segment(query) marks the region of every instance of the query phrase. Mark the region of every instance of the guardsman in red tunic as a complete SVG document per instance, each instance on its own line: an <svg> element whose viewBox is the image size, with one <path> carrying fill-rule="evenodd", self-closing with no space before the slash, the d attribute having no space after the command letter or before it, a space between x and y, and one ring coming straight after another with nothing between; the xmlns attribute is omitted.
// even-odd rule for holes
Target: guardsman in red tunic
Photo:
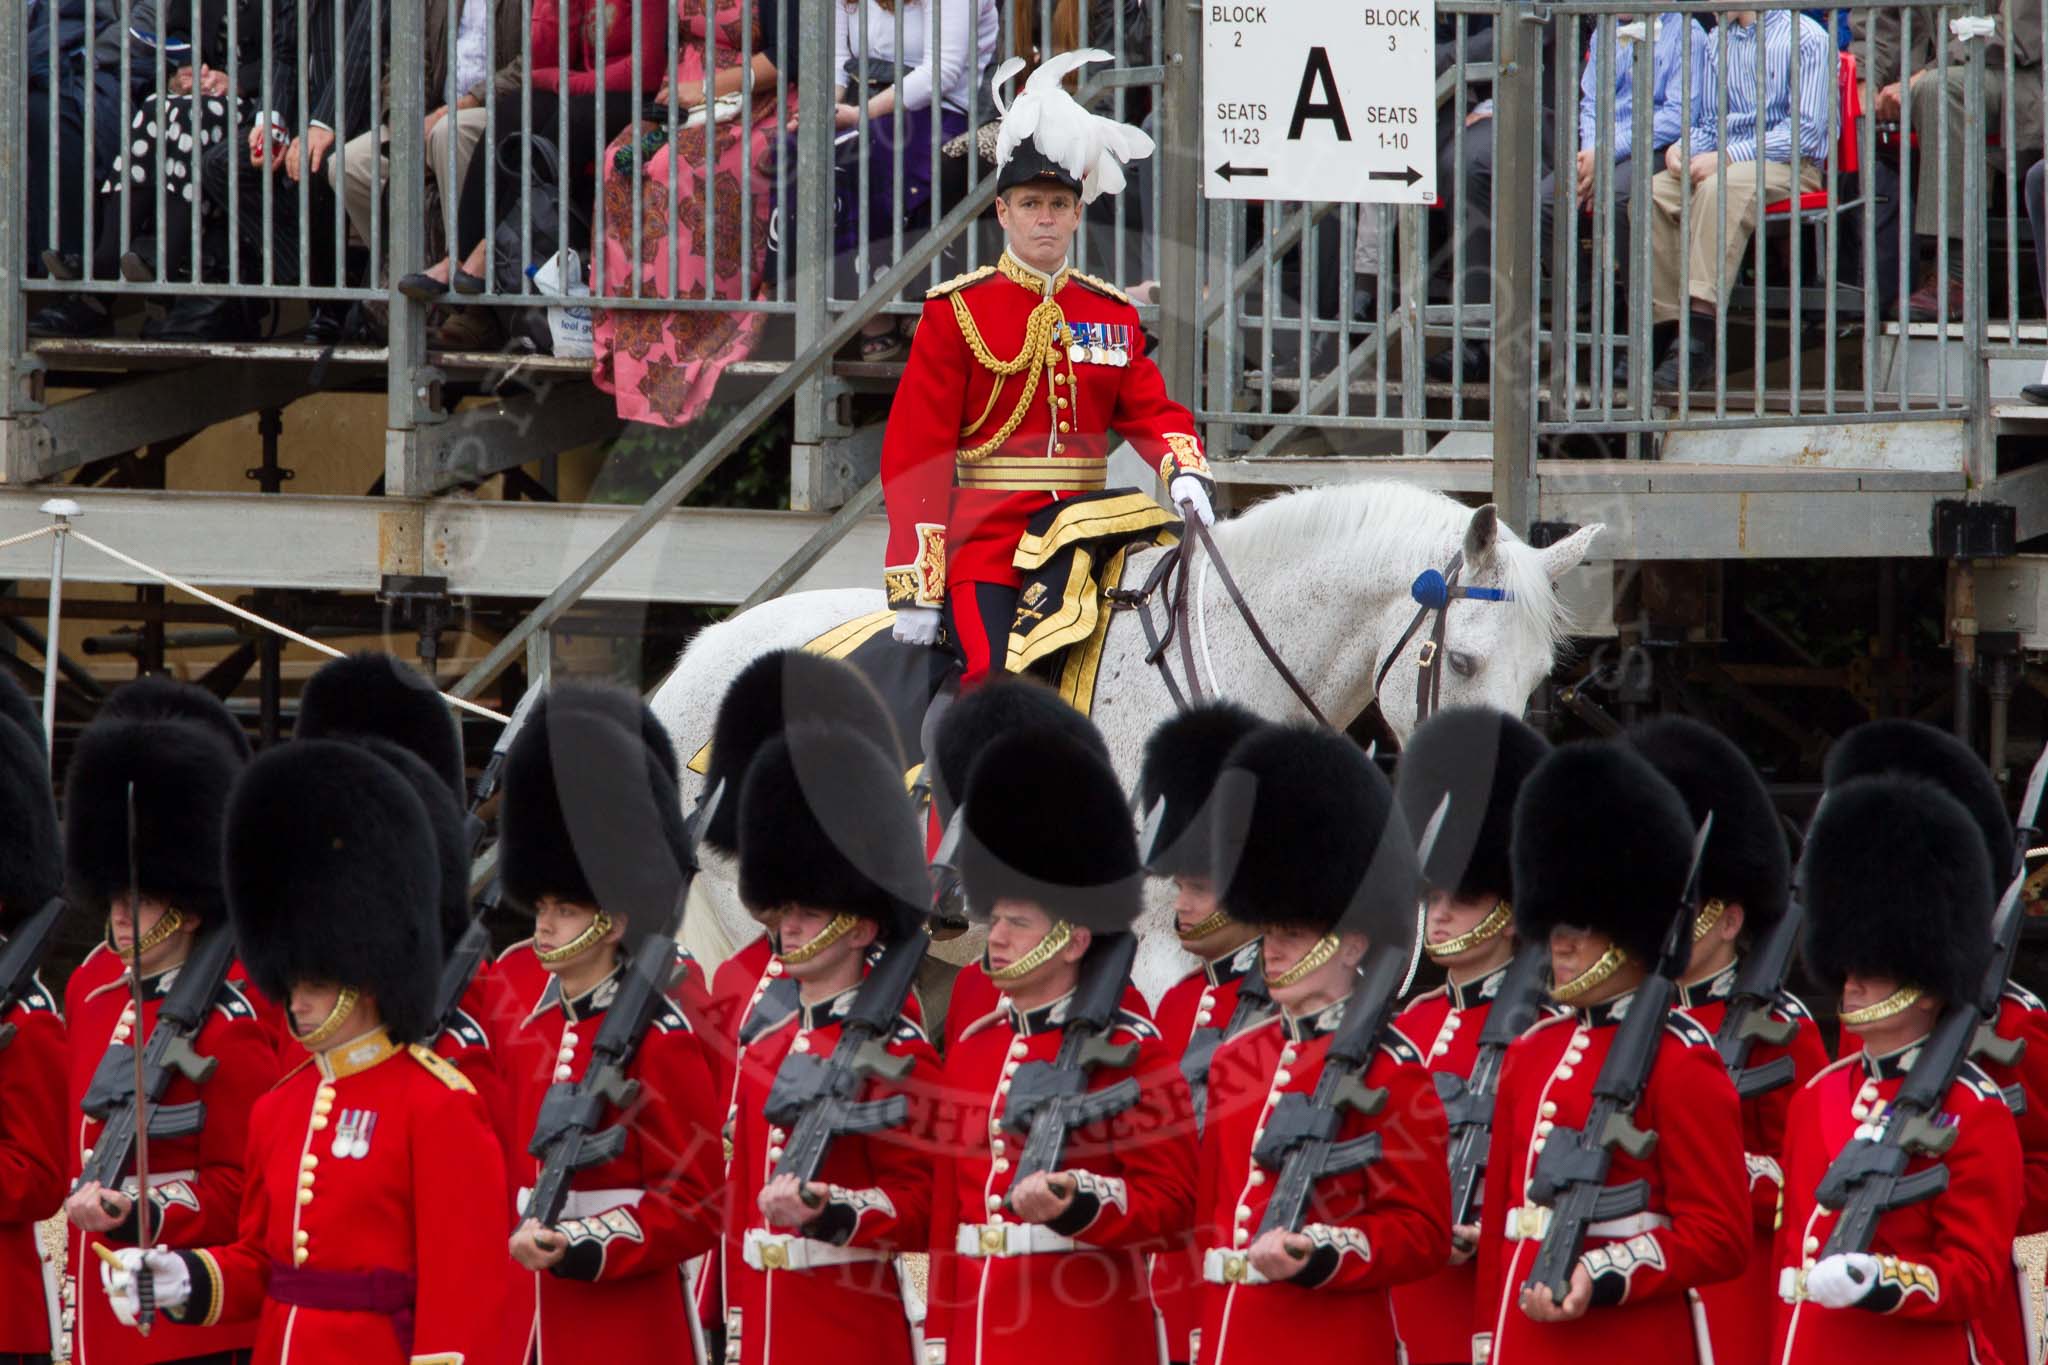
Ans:
<svg viewBox="0 0 2048 1365"><path fill-rule="evenodd" d="M1678 1005L1711 1034L1721 1030L1744 954L1777 925L1789 905L1791 871L1785 837L1771 798L1756 770L1730 740L1695 720L1664 716L1632 728L1625 737L1681 793L1696 824L1711 813L1715 821L1706 851L1691 961L1678 993ZM1786 1115L1799 1089L1829 1063L1818 1027L1798 998L1780 989L1770 1017L1793 1031L1785 1044L1754 1043L1747 1062L1753 1069L1789 1055L1793 1065L1791 1082L1741 1102L1751 1210L1752 1248L1743 1276L1698 1289L1717 1365L1763 1365L1769 1354L1776 1285L1772 1251L1782 1200L1782 1154Z"/></svg>
<svg viewBox="0 0 2048 1365"><path fill-rule="evenodd" d="M1008 111L996 211L1008 244L997 262L930 290L884 438L881 473L889 525L884 581L899 641L936 645L943 617L964 664L963 690L1003 670L1022 579L1012 560L1032 515L1062 498L1104 489L1113 429L1157 469L1176 507L1189 503L1205 525L1212 521L1209 471L1191 414L1170 398L1157 366L1147 357L1139 313L1122 291L1066 264L1086 203L1123 183L1104 142L1142 138L1141 156L1151 151L1148 137L1086 112L1062 87L1033 81Z"/></svg>
<svg viewBox="0 0 2048 1365"><path fill-rule="evenodd" d="M818 1357L864 1365L918 1365L895 1255L926 1246L932 1186L930 1121L938 1079L938 1057L915 1018L900 1009L882 1047L907 1066L901 1078L868 1078L849 1099L859 1103L901 1094L909 1100L906 1124L890 1130L836 1137L815 1180L775 1174L791 1131L766 1113L787 1059L802 1054L830 1057L866 977L868 948L908 940L917 932L929 887L917 821L902 781L901 762L856 732L799 722L761 746L748 769L739 798L739 886L742 902L753 908L779 907L780 959L799 993L796 1011L768 1025L747 1043L739 1059L736 1116L727 1186L726 1359L742 1365L792 1365Z"/></svg>
<svg viewBox="0 0 2048 1365"><path fill-rule="evenodd" d="M515 1358L508 1309L512 1281L503 1246L510 1207L499 1143L484 1105L463 1074L427 1047L441 959L439 851L430 820L412 782L370 746L313 738L274 749L252 763L236 787L228 827L229 907L239 945L260 986L288 1003L293 1032L311 1056L258 1102L250 1123L248 1178L236 1234L213 1245L146 1253L157 1306L174 1323L256 1322L257 1365L459 1365ZM127 1324L137 1320L139 1250L127 1249L99 1273L116 1314Z"/></svg>
<svg viewBox="0 0 2048 1365"><path fill-rule="evenodd" d="M1685 894L1693 829L1683 797L1634 750L1613 743L1581 743L1556 750L1526 779L1516 803L1511 851L1517 930L1527 939L1549 941L1556 999L1572 1013L1540 1021L1508 1049L1497 1094L1480 1241L1476 1360L1489 1351L1493 1365L1560 1365L1592 1358L1662 1361L1710 1360L1687 1291L1740 1275L1750 1250L1750 1217L1739 1102L1709 1033L1682 1010L1673 1009L1632 1122L1658 1136L1647 1158L1614 1151L1607 1184L1649 1183L1645 1211L1592 1225L1564 1302L1526 1284L1548 1225L1548 1208L1527 1201L1528 1183L1549 1132L1584 1125L1602 1064Z"/></svg>
<svg viewBox="0 0 2048 1365"><path fill-rule="evenodd" d="M66 1201L74 1361L81 1365L151 1365L165 1361L222 1360L252 1344L253 1324L164 1325L146 1338L119 1325L99 1288L96 1249L133 1244L137 1229L132 1155L118 1191L81 1178L104 1124L82 1108L110 1048L147 1047L165 998L204 935L228 933L222 865L228 793L244 762L221 725L202 720L197 699L191 712L103 713L80 738L66 776L65 847L67 878L74 906L104 922L107 941L123 963L140 942L143 1008L137 1020L126 971L85 992L68 1012L71 1049L67 1158L75 1186ZM174 1249L223 1242L233 1237L244 1191L250 1109L280 1074L277 1035L231 980L220 987L192 1047L216 1064L203 1084L175 1074L159 1099L160 1106L203 1104L203 1123L193 1136L152 1138L148 1173L152 1241ZM127 810L132 785L135 813L135 869L131 877Z"/></svg>
<svg viewBox="0 0 2048 1365"><path fill-rule="evenodd" d="M10 999L14 982L0 978L0 1087L0 1365L23 1365L49 1357L60 1334L56 1266L44 1259L38 1224L61 1209L66 1189L66 1029L56 998L33 973ZM7 679L0 687L0 821L9 833L0 851L0 952L63 886L61 845L40 733L17 687Z"/></svg>
<svg viewBox="0 0 2048 1365"><path fill-rule="evenodd" d="M1285 1097L1316 1092L1366 953L1374 946L1412 953L1420 875L1411 833L1383 776L1346 736L1303 727L1263 727L1235 746L1217 783L1211 874L1232 917L1261 927L1263 976L1278 1010L1225 1039L1211 1062L1208 1114L1202 1138L1197 1224L1206 1282L1198 1354L1201 1365L1247 1365L1273 1359L1307 1359L1340 1344L1346 1361L1390 1365L1403 1359L1388 1290L1435 1272L1450 1252L1447 1122L1419 1049L1390 1023L1358 1082L1385 1097L1374 1113L1346 1112L1335 1136L1340 1142L1377 1135L1380 1157L1361 1170L1322 1178L1309 1196L1301 1228L1263 1227L1281 1172L1258 1160L1257 1145Z"/></svg>
<svg viewBox="0 0 2048 1365"><path fill-rule="evenodd" d="M1824 1254L1838 1215L1818 1205L1814 1193L1834 1157L1856 1137L1880 1134L1890 1119L1889 1106L1946 1000L1977 990L1990 961L1985 909L1998 894L1970 812L1943 789L1919 778L1882 773L1831 785L1809 832L1801 872L1806 910L1806 962L1817 979L1841 990L1843 1025L1858 1031L1863 1047L1822 1072L1797 1094L1789 1115L1784 1149L1785 1207L1774 1258L1781 1300L1773 1359L1786 1365L1878 1359L1963 1365L1993 1358L1981 1321L2004 1302L2023 1191L2020 1146L2012 1115L1989 1076L1966 1063L1937 1121L1953 1130L1954 1142L1939 1159L1948 1171L1947 1187L1930 1199L1880 1215L1868 1252ZM1908 1173L1930 1165L1929 1158L1913 1158Z"/></svg>
<svg viewBox="0 0 2048 1365"><path fill-rule="evenodd" d="M1173 880L1176 937L1201 964L1164 992L1154 1017L1167 1044L1179 1053L1181 1073L1189 1086L1199 1137L1206 1110L1209 1065L1221 1041L1274 1010L1260 967L1259 931L1222 910L1212 876L1209 801L1216 778L1235 743L1264 724L1256 715L1230 702L1202 703L1163 722L1148 739L1137 785L1138 810L1163 812L1147 856L1146 872ZM1189 1363L1195 1359L1202 1299L1201 1248L1192 1239L1155 1257L1151 1287L1166 1327L1168 1360Z"/></svg>
<svg viewBox="0 0 2048 1365"><path fill-rule="evenodd" d="M1478 1042L1518 945L1513 932L1513 886L1509 852L1513 804L1522 784L1550 747L1540 734L1513 717L1490 710L1454 707L1420 726L1402 750L1396 774L1396 797L1411 830L1425 829L1445 795L1451 797L1444 823L1422 870L1427 897L1422 949L1446 974L1446 985L1417 997L1395 1021L1397 1028L1423 1050L1428 1071L1468 1080L1478 1059ZM1409 1361L1417 1365L1465 1365L1475 1328L1476 1252L1481 1230L1475 1223L1453 1227L1448 1263L1431 1276L1393 1289L1396 1324Z"/></svg>
<svg viewBox="0 0 2048 1365"><path fill-rule="evenodd" d="M1004 997L998 1010L967 1025L946 1060L939 1132L943 1141L931 1227L937 1256L926 1328L930 1360L959 1365L1022 1365L1054 1350L1073 1365L1127 1365L1158 1360L1161 1343L1145 1258L1185 1234L1192 1212L1196 1154L1186 1087L1171 1052L1147 1018L1123 1007L1112 1011L1103 1043L1133 1051L1131 1063L1095 1065L1084 1082L1091 1092L1132 1079L1137 1093L1129 1109L1069 1132L1057 1169L1015 1177L1028 1138L1006 1124L1012 1076L1029 1063L1052 1063L1061 1051L1066 1014L1091 964L1113 954L1141 906L1142 876L1131 815L1113 771L1089 749L1055 735L1025 731L990 744L972 769L964 796L961 871L971 912L987 919L989 973Z"/></svg>
<svg viewBox="0 0 2048 1365"><path fill-rule="evenodd" d="M1914 721L1885 719L1850 730L1829 752L1824 779L1830 788L1856 777L1887 773L1930 780L1961 803L1977 824L1987 851L1990 883L2001 891L2015 867L2014 828L1997 784L1980 757L1946 731ZM1977 1064L2004 1093L2022 1098L2015 1117L2024 1159L2025 1195L2018 1228L2021 1236L2048 1231L2048 1014L2030 991L2008 981L1994 1031L2001 1038L2025 1044L2019 1059L2010 1065L1978 1057ZM2031 1359L2030 1343L2040 1286L2026 1284L2027 1269L2015 1252L1997 1304L1985 1314L1981 1327L1993 1351L2002 1363ZM1844 1027L1838 1051L1846 1056L1863 1045L1852 1027Z"/></svg>
<svg viewBox="0 0 2048 1365"><path fill-rule="evenodd" d="M507 898L536 915L535 953L553 979L506 1049L518 1132L533 1134L550 1085L575 1085L583 1078L627 960L647 935L671 936L679 925L689 851L667 737L637 697L611 689L558 684L533 710L506 758L501 813L501 869ZM526 1217L511 1240L513 1258L532 1273L528 1318L534 1365L614 1365L625 1359L685 1358L698 1334L680 1268L712 1247L717 1236L720 1141L716 1101L702 1045L680 1008L669 1002L656 1011L626 1072L640 1090L630 1113L606 1104L602 1123L625 1125L625 1144L614 1158L574 1174L565 1211L552 1227ZM540 1168L534 1153L515 1157L511 1178L522 1210Z"/></svg>

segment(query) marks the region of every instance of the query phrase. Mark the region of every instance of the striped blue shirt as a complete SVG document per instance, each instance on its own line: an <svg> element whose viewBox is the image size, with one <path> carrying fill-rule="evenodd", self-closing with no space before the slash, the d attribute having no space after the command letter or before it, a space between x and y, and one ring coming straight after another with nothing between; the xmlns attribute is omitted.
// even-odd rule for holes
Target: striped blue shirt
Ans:
<svg viewBox="0 0 2048 1365"><path fill-rule="evenodd" d="M1793 23L1799 26L1799 149L1802 162L1824 164L1830 138L1830 87L1837 75L1837 53L1824 28L1810 18L1785 11L1767 11L1751 26L1725 22L1726 40L1727 124L1719 127L1719 73L1723 58L1720 30L1708 37L1704 73L1696 88L1691 144L1692 154L1720 150L1727 161L1744 162L1762 159L1783 162L1791 161L1790 48ZM1762 29L1764 90L1760 99L1757 88L1757 30Z"/></svg>
<svg viewBox="0 0 2048 1365"><path fill-rule="evenodd" d="M1658 15L1656 37L1651 60L1652 84L1651 149L1657 151L1678 140L1687 120L1682 100L1681 67L1686 59L1686 29L1691 29L1692 90L1696 95L1705 83L1705 57L1709 40L1700 22L1675 13ZM1614 48L1613 154L1616 162L1628 160L1632 153L1633 131L1632 121L1634 58L1632 46L1617 39ZM1587 54L1582 74L1579 116L1579 146L1581 150L1595 149L1599 91L1599 47L1597 35Z"/></svg>

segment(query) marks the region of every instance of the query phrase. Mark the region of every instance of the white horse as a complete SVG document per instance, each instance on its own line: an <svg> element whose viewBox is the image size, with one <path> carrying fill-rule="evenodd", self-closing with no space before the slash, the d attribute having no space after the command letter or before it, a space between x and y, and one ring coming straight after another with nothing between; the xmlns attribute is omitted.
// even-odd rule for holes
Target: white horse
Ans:
<svg viewBox="0 0 2048 1365"><path fill-rule="evenodd" d="M1442 570L1462 550L1462 586L1506 590L1507 601L1457 600L1447 612L1441 687L1442 706L1481 704L1518 714L1548 671L1569 625L1554 582L1584 558L1601 525L1588 526L1544 550L1534 549L1500 526L1491 506L1475 511L1444 495L1393 482L1367 482L1295 492L1268 500L1212 530L1219 553L1276 650L1333 723L1346 726L1370 704L1383 659L1416 615L1413 581L1425 569ZM686 762L706 742L723 692L749 661L773 649L802 646L836 626L885 607L880 589L807 591L776 599L701 632L650 699ZM1198 559L1191 590L1192 641L1202 690L1276 719L1306 719L1307 713L1263 656L1205 556ZM1155 666L1146 663L1143 629L1128 613L1117 613L1106 635L1092 712L1125 786L1134 784L1145 739L1175 705ZM707 968L760 932L739 903L731 861L707 850L699 901L686 920L685 943ZM1141 948L1134 979L1152 1000L1192 962L1175 942L1165 899L1155 895L1139 925ZM1429 632L1417 631L1390 669L1380 711L1404 740L1416 724L1415 656ZM979 954L982 935L973 932L938 947L937 955L958 965ZM1129 557L1123 584L1143 584L1159 549ZM702 778L685 774L685 803L696 801ZM1179 648L1169 651L1178 676Z"/></svg>

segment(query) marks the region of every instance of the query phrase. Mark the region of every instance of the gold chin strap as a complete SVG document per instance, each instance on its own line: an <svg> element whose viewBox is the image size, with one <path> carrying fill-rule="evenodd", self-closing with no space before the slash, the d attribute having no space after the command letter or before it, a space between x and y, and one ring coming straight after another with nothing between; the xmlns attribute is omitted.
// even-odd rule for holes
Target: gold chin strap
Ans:
<svg viewBox="0 0 2048 1365"><path fill-rule="evenodd" d="M1297 963L1276 977L1268 977L1268 987L1286 988L1293 986L1325 965L1335 956L1340 945L1339 937L1334 933L1328 933L1318 940Z"/></svg>
<svg viewBox="0 0 2048 1365"><path fill-rule="evenodd" d="M811 940L797 949L777 952L779 959L785 966L801 965L813 959L852 930L857 924L857 917L841 911Z"/></svg>
<svg viewBox="0 0 2048 1365"><path fill-rule="evenodd" d="M1923 991L1917 987L1902 987L1883 1000L1858 1010L1839 1013L1838 1020L1841 1025L1850 1028L1858 1028L1896 1016L1909 1008L1921 998Z"/></svg>
<svg viewBox="0 0 2048 1365"><path fill-rule="evenodd" d="M1705 901L1695 919L1692 929L1692 937L1695 944L1708 936L1723 917L1727 908L1725 901L1718 897Z"/></svg>
<svg viewBox="0 0 2048 1365"><path fill-rule="evenodd" d="M1228 926L1232 921L1226 910L1218 909L1190 928L1182 929L1176 924L1176 933L1181 942L1191 942L1213 935Z"/></svg>
<svg viewBox="0 0 2048 1365"><path fill-rule="evenodd" d="M359 991L353 987L344 986L339 991L335 1004L323 1021L310 1032L296 1038L307 1051L319 1051L323 1044L332 1041L335 1035L355 1008L359 1000Z"/></svg>
<svg viewBox="0 0 2048 1365"><path fill-rule="evenodd" d="M147 953L166 941L181 929L185 922L181 911L174 907L166 907L155 925L140 937L133 950L136 954ZM115 948L111 913L106 924L105 938L108 948Z"/></svg>
<svg viewBox="0 0 2048 1365"><path fill-rule="evenodd" d="M999 985L1013 983L1027 976L1049 961L1070 943L1072 936L1072 925L1064 920L1058 920L1035 947L1007 967L987 971L991 981Z"/></svg>
<svg viewBox="0 0 2048 1365"><path fill-rule="evenodd" d="M573 960L595 947L611 930L613 922L604 911L599 910L594 914L591 924L574 939L558 948L545 951L536 950L536 957L545 966L558 966Z"/></svg>
<svg viewBox="0 0 2048 1365"><path fill-rule="evenodd" d="M1571 1004L1610 979L1629 959L1627 952L1618 946L1611 946L1592 966L1571 981L1557 984L1551 990L1551 997L1560 1004Z"/></svg>
<svg viewBox="0 0 2048 1365"><path fill-rule="evenodd" d="M1497 937L1508 928L1512 919L1512 907L1508 901L1502 899L1490 913L1472 930L1439 944L1425 944L1425 950L1432 959L1441 960L1458 956Z"/></svg>

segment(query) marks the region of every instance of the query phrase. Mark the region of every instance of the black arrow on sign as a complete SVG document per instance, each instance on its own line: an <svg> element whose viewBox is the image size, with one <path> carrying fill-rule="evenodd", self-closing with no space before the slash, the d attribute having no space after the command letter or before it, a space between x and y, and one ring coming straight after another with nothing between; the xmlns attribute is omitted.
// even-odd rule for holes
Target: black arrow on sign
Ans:
<svg viewBox="0 0 2048 1365"><path fill-rule="evenodd" d="M1369 173L1369 180L1393 180L1402 181L1411 186L1423 178L1422 173L1411 166L1404 171L1373 171Z"/></svg>
<svg viewBox="0 0 2048 1365"><path fill-rule="evenodd" d="M1269 173L1268 168L1236 166L1227 163L1216 169L1216 174L1228 181L1236 177L1266 177Z"/></svg>

